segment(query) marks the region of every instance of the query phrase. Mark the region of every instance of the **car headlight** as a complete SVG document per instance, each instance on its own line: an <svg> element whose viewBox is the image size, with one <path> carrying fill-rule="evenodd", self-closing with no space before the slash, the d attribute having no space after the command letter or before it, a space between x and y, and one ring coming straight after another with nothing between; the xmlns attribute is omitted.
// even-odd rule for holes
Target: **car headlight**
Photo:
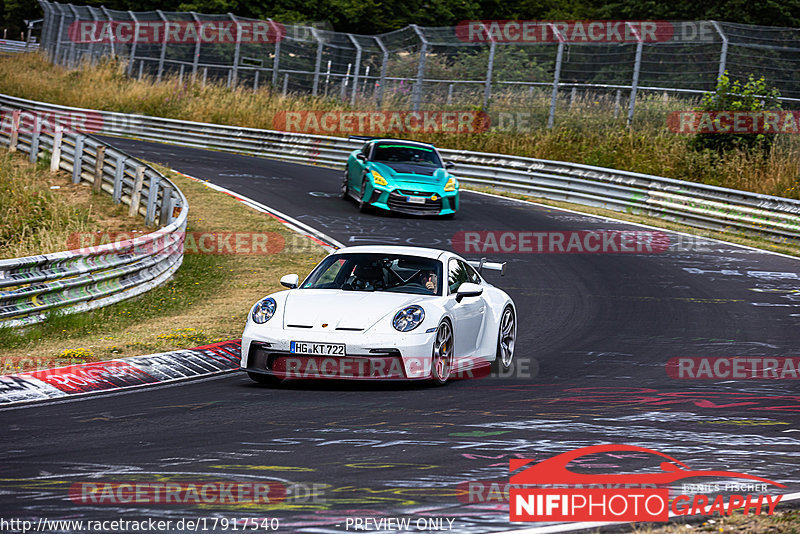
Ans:
<svg viewBox="0 0 800 534"><path fill-rule="evenodd" d="M270 320L274 314L277 308L276 301L270 296L259 301L254 307L251 313L251 316L254 322L258 324L263 324Z"/></svg>
<svg viewBox="0 0 800 534"><path fill-rule="evenodd" d="M372 173L373 181L376 185L387 186L388 184L387 180L383 177L376 171L373 170Z"/></svg>
<svg viewBox="0 0 800 534"><path fill-rule="evenodd" d="M423 308L417 305L411 305L401 310L394 316L393 323L393 327L400 332L407 332L416 328L424 319L425 314Z"/></svg>
<svg viewBox="0 0 800 534"><path fill-rule="evenodd" d="M455 178L454 177L450 177L444 187L444 191L446 192L450 192L455 191L455 190L457 186L457 182Z"/></svg>

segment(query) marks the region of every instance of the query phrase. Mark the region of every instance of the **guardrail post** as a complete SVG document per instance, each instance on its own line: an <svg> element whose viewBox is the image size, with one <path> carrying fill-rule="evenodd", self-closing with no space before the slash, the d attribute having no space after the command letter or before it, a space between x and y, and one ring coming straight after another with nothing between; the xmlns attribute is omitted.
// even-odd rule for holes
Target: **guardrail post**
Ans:
<svg viewBox="0 0 800 534"><path fill-rule="evenodd" d="M489 102L491 95L491 88L493 69L496 47L496 42L494 36L487 31L487 33L491 39L490 44L485 83L483 101L483 110L486 111L489 107Z"/></svg>
<svg viewBox="0 0 800 534"><path fill-rule="evenodd" d="M234 52L232 71L232 87L236 87L238 83L238 68L240 57L241 35L241 29L240 24L236 16L231 13L227 13L234 22L236 30L236 34Z"/></svg>
<svg viewBox="0 0 800 534"><path fill-rule="evenodd" d="M351 91L351 106L354 106L356 101L360 66L362 55L362 48L353 35L348 33L348 37L356 49L356 56L353 74L353 83Z"/></svg>
<svg viewBox="0 0 800 534"><path fill-rule="evenodd" d="M154 222L156 214L156 203L160 187L160 175L156 174L155 176L150 177L150 183L148 189L148 199L146 208L145 223L146 226L151 226Z"/></svg>
<svg viewBox="0 0 800 534"><path fill-rule="evenodd" d="M63 133L61 125L56 125L56 130L54 134L52 156L51 154L50 170L54 172L58 170L60 166L62 149Z"/></svg>
<svg viewBox="0 0 800 534"><path fill-rule="evenodd" d="M166 37L168 22L166 18L161 10L155 10L164 23L164 27L160 35L162 37L163 41L161 48L157 73L157 81L161 82L163 73L164 67L167 43L167 39Z"/></svg>
<svg viewBox="0 0 800 534"><path fill-rule="evenodd" d="M557 50L556 61L554 69L554 75L550 106L547 127L549 129L553 128L558 94L558 87L560 79L560 74L562 66L564 45L565 39L559 30L551 23L549 25L557 37L559 42Z"/></svg>
<svg viewBox="0 0 800 534"><path fill-rule="evenodd" d="M134 216L138 214L141 197L141 192L143 184L145 168L144 166L136 166L135 176L129 209L129 216Z"/></svg>
<svg viewBox="0 0 800 534"><path fill-rule="evenodd" d="M76 184L80 183L81 179L82 163L84 143L84 135L77 134L75 142L75 148L73 156L72 184Z"/></svg>
<svg viewBox="0 0 800 534"><path fill-rule="evenodd" d="M317 42L317 47L313 80L312 89L312 96L318 96L318 91L319 81L321 65L324 43L321 37L320 38L317 28L311 27L311 32L314 38Z"/></svg>
<svg viewBox="0 0 800 534"><path fill-rule="evenodd" d="M165 226L169 224L172 212L172 201L173 187L168 184L162 188L162 194L159 217L159 226Z"/></svg>
<svg viewBox="0 0 800 534"><path fill-rule="evenodd" d="M34 163L37 161L38 157L39 148L41 132L41 121L38 113L34 112L34 128L31 140L29 158L29 162Z"/></svg>
<svg viewBox="0 0 800 534"><path fill-rule="evenodd" d="M422 42L418 64L415 84L412 90L412 110L416 112L419 111L422 89L428 43L428 42L421 31L416 24L410 25Z"/></svg>
<svg viewBox="0 0 800 534"><path fill-rule="evenodd" d="M641 62L643 43L642 39L634 25L630 23L626 23L637 39L637 44L631 90L627 123L628 127L632 125L635 109L635 104L638 86Z"/></svg>
<svg viewBox="0 0 800 534"><path fill-rule="evenodd" d="M128 67L128 76L132 77L133 70L134 66L137 47L137 43L138 39L134 38L131 42L131 46ZM134 23L134 36L139 36L139 23L134 12L129 10L128 13ZM140 71L139 79L141 79L141 73Z"/></svg>
<svg viewBox="0 0 800 534"><path fill-rule="evenodd" d="M387 72L389 55L386 47L378 36L373 37L383 53L381 68L376 97L376 103L379 110L381 106L383 98Z"/></svg>
<svg viewBox="0 0 800 534"><path fill-rule="evenodd" d="M722 31L721 27L717 21L711 21L712 24L722 40L722 44L721 49L719 63L718 75L717 80L722 77L725 73L726 67L726 63L729 41L727 37L723 31Z"/></svg>
<svg viewBox="0 0 800 534"><path fill-rule="evenodd" d="M92 187L93 191L100 192L102 187L104 163L105 157L105 153L106 147L102 145L97 147L96 152L96 156L94 176L94 181Z"/></svg>
<svg viewBox="0 0 800 534"><path fill-rule="evenodd" d="M276 36L275 44L274 49L274 55L272 73L272 83L273 87L277 87L278 81L279 64L281 44L281 39L278 38L281 34L277 25L270 19L266 19L271 26Z"/></svg>
<svg viewBox="0 0 800 534"><path fill-rule="evenodd" d="M124 173L126 164L128 158L120 154L117 157L115 167L115 177L112 197L115 204L119 204L121 201L122 190L124 181Z"/></svg>
<svg viewBox="0 0 800 534"><path fill-rule="evenodd" d="M10 135L9 152L16 152L17 150L19 131L19 126L21 111L19 110L12 111L11 131Z"/></svg>

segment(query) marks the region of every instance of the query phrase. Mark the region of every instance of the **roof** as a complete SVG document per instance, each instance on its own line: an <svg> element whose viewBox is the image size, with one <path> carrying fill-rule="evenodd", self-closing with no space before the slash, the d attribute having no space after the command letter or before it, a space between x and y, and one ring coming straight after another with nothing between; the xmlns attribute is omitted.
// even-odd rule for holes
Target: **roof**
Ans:
<svg viewBox="0 0 800 534"><path fill-rule="evenodd" d="M352 253L372 253L393 254L422 257L427 258L438 259L444 254L450 254L446 251L437 249L408 246L367 245L353 246L339 249L333 254Z"/></svg>
<svg viewBox="0 0 800 534"><path fill-rule="evenodd" d="M411 145L415 145L429 147L434 147L434 145L430 143L426 143L418 141L402 139L384 138L377 138L369 141L375 143L382 142L403 143Z"/></svg>

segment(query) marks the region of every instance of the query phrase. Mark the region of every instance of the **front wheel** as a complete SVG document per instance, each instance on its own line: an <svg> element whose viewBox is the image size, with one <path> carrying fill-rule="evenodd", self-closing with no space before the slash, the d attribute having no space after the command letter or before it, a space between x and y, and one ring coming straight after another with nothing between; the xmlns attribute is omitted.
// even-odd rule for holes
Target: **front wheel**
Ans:
<svg viewBox="0 0 800 534"><path fill-rule="evenodd" d="M514 348L516 337L516 325L514 309L508 305L504 310L500 321L496 357L492 365L492 371L495 373L507 373L511 368L513 362Z"/></svg>
<svg viewBox="0 0 800 534"><path fill-rule="evenodd" d="M433 344L431 364L431 377L436 385L444 385L451 375L453 362L453 332L449 321L444 320L437 329L436 336Z"/></svg>

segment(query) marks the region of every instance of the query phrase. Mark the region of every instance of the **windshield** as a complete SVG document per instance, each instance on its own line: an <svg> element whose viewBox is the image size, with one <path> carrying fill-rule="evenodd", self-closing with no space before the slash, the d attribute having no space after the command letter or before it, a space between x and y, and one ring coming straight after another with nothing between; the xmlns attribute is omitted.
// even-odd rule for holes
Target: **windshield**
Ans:
<svg viewBox="0 0 800 534"><path fill-rule="evenodd" d="M330 255L322 261L302 284L302 289L335 289L355 291L380 291L429 295L441 295L442 287L442 263L434 259L402 255L354 253Z"/></svg>
<svg viewBox="0 0 800 534"><path fill-rule="evenodd" d="M373 161L390 164L395 163L400 163L424 165L434 167L442 167L442 163L434 149L420 146L397 144L379 144L374 148Z"/></svg>

